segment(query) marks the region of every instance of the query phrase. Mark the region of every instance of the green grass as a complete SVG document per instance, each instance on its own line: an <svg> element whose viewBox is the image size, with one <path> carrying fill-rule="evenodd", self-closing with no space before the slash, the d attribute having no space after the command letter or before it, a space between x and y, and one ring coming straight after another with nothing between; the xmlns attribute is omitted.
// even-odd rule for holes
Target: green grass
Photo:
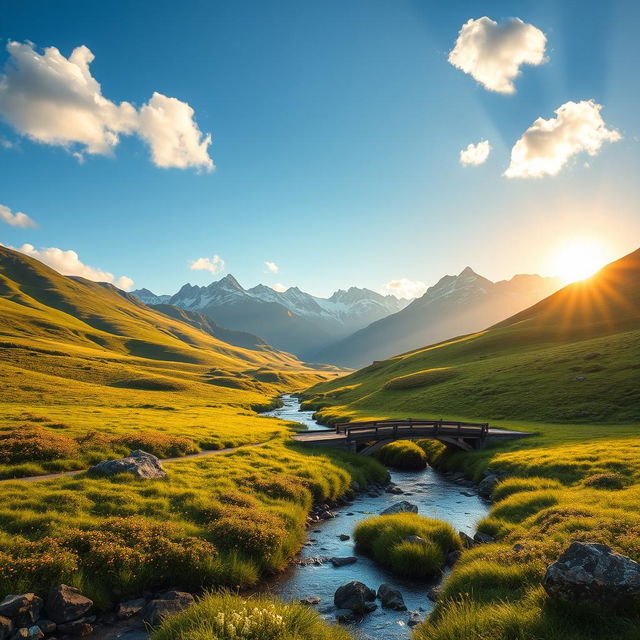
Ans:
<svg viewBox="0 0 640 640"><path fill-rule="evenodd" d="M404 440L397 440L383 446L374 453L375 457L384 465L399 469L412 470L425 468L427 463L427 457L422 448L412 441Z"/></svg>
<svg viewBox="0 0 640 640"><path fill-rule="evenodd" d="M460 541L452 526L445 522L422 517L416 514L403 513L370 518L359 523L356 527L353 534L357 547L360 551L371 556L377 561L398 575L419 578L430 578L438 575L444 564L445 555L449 552L460 549ZM405 540L411 536L419 536L425 542Z"/></svg>
<svg viewBox="0 0 640 640"><path fill-rule="evenodd" d="M308 606L295 603L284 603L269 597L257 597L245 598L227 593L218 594L212 593L206 595L182 613L167 619L151 634L151 640L236 640L240 638L247 640L346 640L354 638L346 630L323 621L317 613Z"/></svg>

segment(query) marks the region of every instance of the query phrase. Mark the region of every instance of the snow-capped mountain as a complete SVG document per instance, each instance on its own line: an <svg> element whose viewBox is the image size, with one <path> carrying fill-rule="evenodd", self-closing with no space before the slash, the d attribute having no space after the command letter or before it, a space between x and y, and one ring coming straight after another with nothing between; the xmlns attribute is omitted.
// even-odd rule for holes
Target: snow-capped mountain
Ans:
<svg viewBox="0 0 640 640"><path fill-rule="evenodd" d="M380 319L403 308L409 302L390 295L384 296L371 290L352 287L346 291L338 290L329 298L316 297L292 286L282 293L262 284L245 290L231 274L206 286L186 284L173 296L157 296L144 288L131 293L147 304L169 304L191 311L199 311L209 316L222 326L259 335L275 347L293 352L303 357Z"/></svg>
<svg viewBox="0 0 640 640"><path fill-rule="evenodd" d="M357 367L460 335L483 329L528 307L560 289L561 283L557 278L546 278L536 275L517 275L509 280L493 282L479 275L467 266L458 276L445 276L423 294L400 311L379 320L315 354L313 359L343 365Z"/></svg>

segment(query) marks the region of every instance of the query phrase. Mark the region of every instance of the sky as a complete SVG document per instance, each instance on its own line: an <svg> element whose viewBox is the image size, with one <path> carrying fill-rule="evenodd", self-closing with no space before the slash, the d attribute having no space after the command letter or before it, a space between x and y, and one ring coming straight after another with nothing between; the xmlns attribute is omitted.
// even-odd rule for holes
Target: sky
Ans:
<svg viewBox="0 0 640 640"><path fill-rule="evenodd" d="M23 250L65 272L113 282L126 289L145 287L159 294L176 292L185 282L202 285L231 272L246 288L260 282L277 287L295 286L319 296L351 285L414 296L444 275L458 273L467 265L494 281L522 273L556 274L565 247L579 241L590 243L600 260L610 261L640 246L640 125L640 49L637 44L640 4L630 1L441 2L397 0L299 0L54 2L3 0L0 27L0 243Z"/></svg>

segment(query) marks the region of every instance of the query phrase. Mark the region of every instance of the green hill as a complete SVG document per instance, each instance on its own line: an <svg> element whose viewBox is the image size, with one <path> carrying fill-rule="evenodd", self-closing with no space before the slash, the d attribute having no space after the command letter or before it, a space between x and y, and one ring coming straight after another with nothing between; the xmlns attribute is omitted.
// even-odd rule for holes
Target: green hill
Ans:
<svg viewBox="0 0 640 640"><path fill-rule="evenodd" d="M492 420L529 420L543 422L632 422L640 420L640 254L639 250L603 268L590 279L569 285L528 309L484 331L459 337L375 363L348 376L316 386L307 392L307 398L325 420L341 417L426 415L477 418Z"/></svg>

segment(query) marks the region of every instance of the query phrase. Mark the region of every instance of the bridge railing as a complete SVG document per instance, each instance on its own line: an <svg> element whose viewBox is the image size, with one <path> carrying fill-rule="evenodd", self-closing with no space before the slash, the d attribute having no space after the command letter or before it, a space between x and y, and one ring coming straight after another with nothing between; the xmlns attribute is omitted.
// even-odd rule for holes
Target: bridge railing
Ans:
<svg viewBox="0 0 640 640"><path fill-rule="evenodd" d="M379 439L385 437L391 437L395 439L401 436L413 437L420 436L446 436L485 439L488 434L489 427L487 423L478 423L455 421L412 419L403 420L383 420L343 423L335 424L336 433L345 434L348 440L354 440Z"/></svg>

